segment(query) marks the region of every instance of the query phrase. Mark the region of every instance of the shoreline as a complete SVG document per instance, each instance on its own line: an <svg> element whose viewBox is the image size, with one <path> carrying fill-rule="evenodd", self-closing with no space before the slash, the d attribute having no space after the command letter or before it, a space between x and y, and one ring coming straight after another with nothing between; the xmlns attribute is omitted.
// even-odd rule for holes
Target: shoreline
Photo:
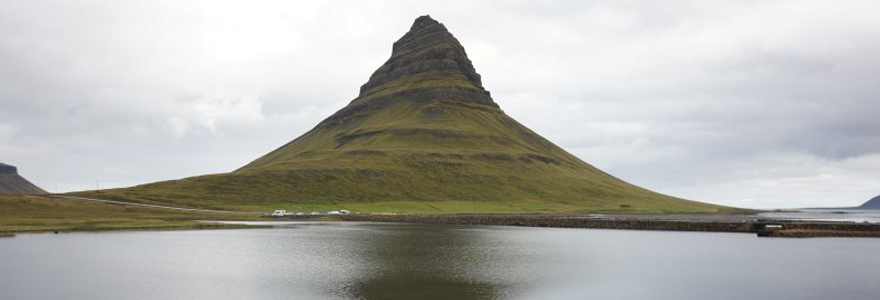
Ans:
<svg viewBox="0 0 880 300"><path fill-rule="evenodd" d="M271 228L271 226L257 225L250 225L230 223L208 222L199 221L200 223L189 224L185 225L175 225L177 224L152 226L110 227L103 228L97 227L83 227L61 228L48 228L17 230L0 230L0 238L10 238L22 234L50 234L73 233L106 232L131 231L170 231L193 230L209 230L232 229L248 229Z"/></svg>
<svg viewBox="0 0 880 300"><path fill-rule="evenodd" d="M498 213L427 214L423 213L356 213L349 215L313 215L276 217L265 215L258 219L188 220L187 224L156 224L145 226L93 227L89 226L60 228L44 228L25 230L0 230L0 237L13 237L17 234L40 233L100 232L109 231L147 231L186 230L265 228L272 228L272 225L238 223L253 221L259 222L286 221L319 222L356 222L401 223L436 225L478 225L534 227L672 231L749 233L762 237L804 238L813 237L857 237L880 238L880 223L874 223L843 221L829 221L770 218L753 213L550 213L522 213L518 214Z"/></svg>
<svg viewBox="0 0 880 300"><path fill-rule="evenodd" d="M270 220L309 221L340 221L404 223L450 225L487 225L533 227L644 230L675 231L752 233L762 237L782 237L795 238L818 237L865 237L880 238L880 224L847 222L780 219L770 219L754 214L743 213L645 214L369 214L362 213L342 216L305 216L265 217Z"/></svg>

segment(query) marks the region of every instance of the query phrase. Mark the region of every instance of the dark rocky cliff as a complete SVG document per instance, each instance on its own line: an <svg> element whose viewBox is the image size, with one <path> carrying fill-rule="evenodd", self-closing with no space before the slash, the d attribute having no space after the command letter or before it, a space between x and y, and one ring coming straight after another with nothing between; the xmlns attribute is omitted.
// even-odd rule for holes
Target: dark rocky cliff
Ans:
<svg viewBox="0 0 880 300"><path fill-rule="evenodd" d="M448 76L462 76L475 88L483 90L481 78L474 68L463 47L458 41L446 28L443 24L427 16L422 16L416 19L410 30L392 46L392 55L389 60L373 73L368 82L361 87L361 96L372 89L383 85L394 80L415 75L420 75L430 72L436 72Z"/></svg>
<svg viewBox="0 0 880 300"><path fill-rule="evenodd" d="M42 194L46 192L19 175L16 167L8 164L0 163L0 194L12 195L13 194Z"/></svg>
<svg viewBox="0 0 880 300"><path fill-rule="evenodd" d="M0 174L17 174L17 169L15 166L7 165L9 164L0 163Z"/></svg>

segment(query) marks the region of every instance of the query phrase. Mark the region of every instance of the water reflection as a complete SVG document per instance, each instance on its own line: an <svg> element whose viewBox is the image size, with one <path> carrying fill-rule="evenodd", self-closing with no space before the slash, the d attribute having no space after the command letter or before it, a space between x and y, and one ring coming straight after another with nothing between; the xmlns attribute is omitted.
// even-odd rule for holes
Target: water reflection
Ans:
<svg viewBox="0 0 880 300"><path fill-rule="evenodd" d="M880 299L880 289L875 280L880 277L880 239L764 239L745 234L498 227L433 226L363 223L294 224L291 228L160 232L129 232L22 235L0 240L0 299L378 299L811 299Z"/></svg>
<svg viewBox="0 0 880 300"><path fill-rule="evenodd" d="M459 228L447 228L412 225L408 226L397 225L379 228L368 233L369 238L358 245L359 255L371 269L346 287L346 291L352 298L361 299L499 299L504 288L501 284L487 280L491 278L476 276L472 270L487 270L493 267L489 262L503 260L502 252L495 252L480 246L486 237L484 231Z"/></svg>

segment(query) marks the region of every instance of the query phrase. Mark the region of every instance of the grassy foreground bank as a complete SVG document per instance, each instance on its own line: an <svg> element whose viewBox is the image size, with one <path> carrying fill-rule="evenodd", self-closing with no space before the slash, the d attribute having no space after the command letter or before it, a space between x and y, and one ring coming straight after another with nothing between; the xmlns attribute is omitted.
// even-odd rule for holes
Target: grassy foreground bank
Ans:
<svg viewBox="0 0 880 300"><path fill-rule="evenodd" d="M12 196L0 195L0 232L66 231L129 230L209 229L218 228L241 228L250 226L199 222L195 220L236 220L259 219L258 215L195 212L127 206L114 204L64 199L49 198L37 196Z"/></svg>
<svg viewBox="0 0 880 300"><path fill-rule="evenodd" d="M277 209L283 209L294 212L324 212L343 209L359 212L376 213L662 213L685 212L734 212L746 210L713 205L711 209L692 206L690 202L677 202L625 201L624 206L617 202L609 202L588 206L577 203L571 203L552 201L527 200L491 201L463 201L457 200L419 201L394 200L390 201L370 201L364 202L339 200L319 202L305 201L287 201L255 200L259 197L250 198L224 199L206 197L205 199L173 200L169 194L167 198L146 197L127 193L125 189L110 189L110 190L74 192L67 195L134 203L203 209L269 213Z"/></svg>

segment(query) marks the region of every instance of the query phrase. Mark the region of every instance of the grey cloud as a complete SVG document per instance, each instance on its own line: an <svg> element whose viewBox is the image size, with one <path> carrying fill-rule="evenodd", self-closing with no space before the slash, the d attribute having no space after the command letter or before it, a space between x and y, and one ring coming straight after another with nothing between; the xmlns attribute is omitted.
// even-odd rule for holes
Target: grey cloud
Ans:
<svg viewBox="0 0 880 300"><path fill-rule="evenodd" d="M0 160L20 166L23 173L49 190L89 189L100 179L102 186L121 186L231 170L298 136L354 98L360 86L390 53L391 43L403 34L416 16L428 13L445 23L462 42L496 101L512 116L587 161L639 185L688 198L757 207L784 207L852 204L880 193L880 174L869 167L880 165L880 139L875 133L880 126L880 57L880 21L874 1L552 1L475 1L453 5L442 3L332 1L290 2L269 0L246 3L219 1L93 1L82 3L59 1L0 2L0 99Z"/></svg>

